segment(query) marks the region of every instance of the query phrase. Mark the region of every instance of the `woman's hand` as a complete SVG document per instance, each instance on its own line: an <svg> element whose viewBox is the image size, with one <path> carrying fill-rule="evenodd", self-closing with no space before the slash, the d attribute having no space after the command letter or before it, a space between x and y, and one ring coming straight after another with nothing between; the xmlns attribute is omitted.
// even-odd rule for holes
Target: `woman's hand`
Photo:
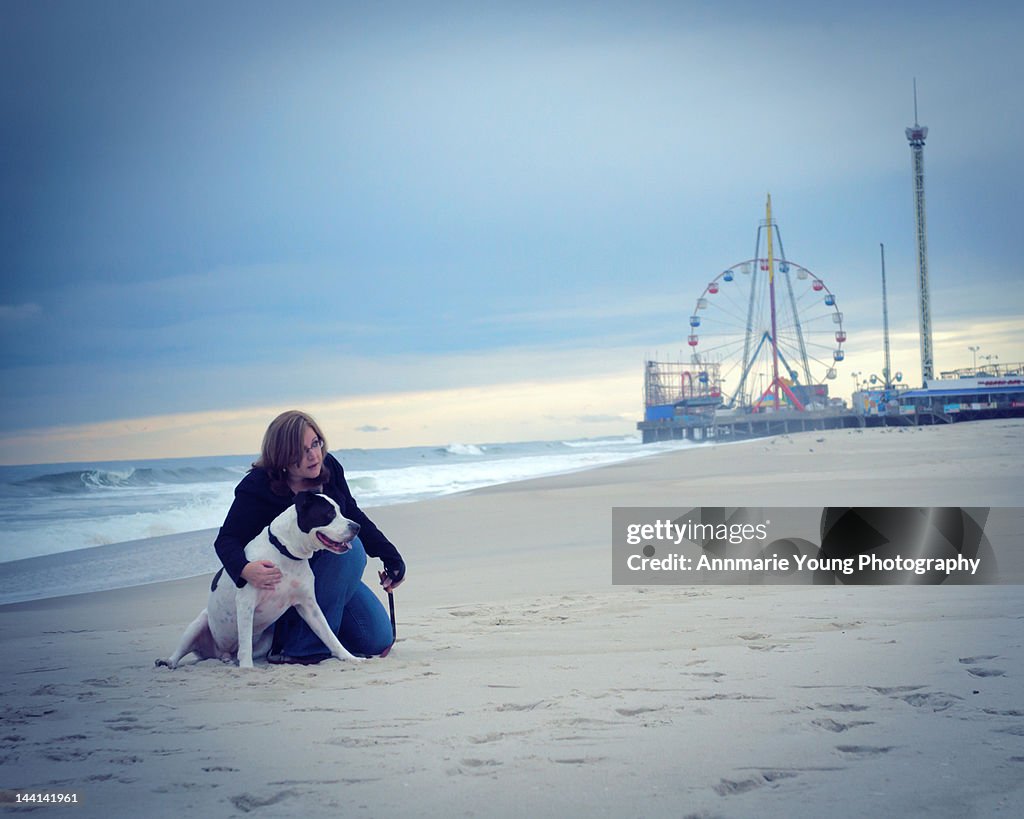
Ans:
<svg viewBox="0 0 1024 819"><path fill-rule="evenodd" d="M389 575L387 571L380 571L379 575L382 587L386 592L391 593L404 581L404 577L396 581Z"/></svg>
<svg viewBox="0 0 1024 819"><path fill-rule="evenodd" d="M271 561L254 561L246 564L241 573L241 577L257 589L266 590L271 590L275 588L282 578L282 571Z"/></svg>
<svg viewBox="0 0 1024 819"><path fill-rule="evenodd" d="M394 591L403 581L406 573L406 565L399 555L396 553L383 558L382 560L386 569L379 573L381 584L385 592L390 593Z"/></svg>

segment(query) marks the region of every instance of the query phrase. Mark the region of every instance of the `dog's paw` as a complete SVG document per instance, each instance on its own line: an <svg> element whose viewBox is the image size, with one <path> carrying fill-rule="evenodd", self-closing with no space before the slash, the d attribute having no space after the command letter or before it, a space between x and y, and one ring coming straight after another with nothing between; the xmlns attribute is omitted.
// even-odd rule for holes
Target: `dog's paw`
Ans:
<svg viewBox="0 0 1024 819"><path fill-rule="evenodd" d="M176 666L171 664L169 660L160 658L155 660L155 667L164 667L172 669Z"/></svg>

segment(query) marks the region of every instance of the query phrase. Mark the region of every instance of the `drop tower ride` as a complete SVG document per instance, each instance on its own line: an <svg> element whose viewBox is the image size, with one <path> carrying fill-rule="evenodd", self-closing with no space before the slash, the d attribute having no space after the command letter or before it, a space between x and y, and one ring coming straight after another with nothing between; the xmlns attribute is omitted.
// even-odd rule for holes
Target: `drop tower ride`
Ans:
<svg viewBox="0 0 1024 819"><path fill-rule="evenodd" d="M922 381L926 382L934 377L934 369L928 276L927 245L925 208L924 173L923 149L929 128L918 124L916 85L915 79L914 91L915 124L905 129L905 133L911 148L914 183L914 192L918 265L918 305L920 332L920 346Z"/></svg>

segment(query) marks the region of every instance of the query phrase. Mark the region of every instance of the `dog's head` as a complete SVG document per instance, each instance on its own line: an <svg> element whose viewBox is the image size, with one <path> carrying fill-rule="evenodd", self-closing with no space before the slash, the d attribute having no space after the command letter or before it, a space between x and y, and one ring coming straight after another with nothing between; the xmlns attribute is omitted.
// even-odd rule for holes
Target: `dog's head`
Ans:
<svg viewBox="0 0 1024 819"><path fill-rule="evenodd" d="M328 496L307 491L302 491L296 496L295 506L298 529L309 535L310 546L313 550L324 549L340 554L348 551L351 547L351 541L357 536L360 526L341 515L338 505Z"/></svg>

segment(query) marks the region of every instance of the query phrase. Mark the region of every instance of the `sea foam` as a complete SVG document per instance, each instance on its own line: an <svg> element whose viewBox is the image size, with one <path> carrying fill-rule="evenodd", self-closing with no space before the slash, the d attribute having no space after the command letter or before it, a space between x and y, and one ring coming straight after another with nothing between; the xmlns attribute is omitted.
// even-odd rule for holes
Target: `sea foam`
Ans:
<svg viewBox="0 0 1024 819"><path fill-rule="evenodd" d="M213 555L211 537L200 547L189 539L189 555L166 554L166 548L148 549L139 541L219 528L232 501L234 487L252 464L252 455L192 459L47 466L0 467L0 603L24 599L158 581L208 572ZM442 447L335 451L357 502L365 508L430 498L504 483L585 469L693 445L687 442L642 445L636 436L613 438L490 444L453 443ZM50 556L63 553L62 565L74 565L73 572L61 567L62 582L56 587L46 576L56 577ZM37 582L24 580L33 570L40 572ZM203 559L192 553L199 548Z"/></svg>

